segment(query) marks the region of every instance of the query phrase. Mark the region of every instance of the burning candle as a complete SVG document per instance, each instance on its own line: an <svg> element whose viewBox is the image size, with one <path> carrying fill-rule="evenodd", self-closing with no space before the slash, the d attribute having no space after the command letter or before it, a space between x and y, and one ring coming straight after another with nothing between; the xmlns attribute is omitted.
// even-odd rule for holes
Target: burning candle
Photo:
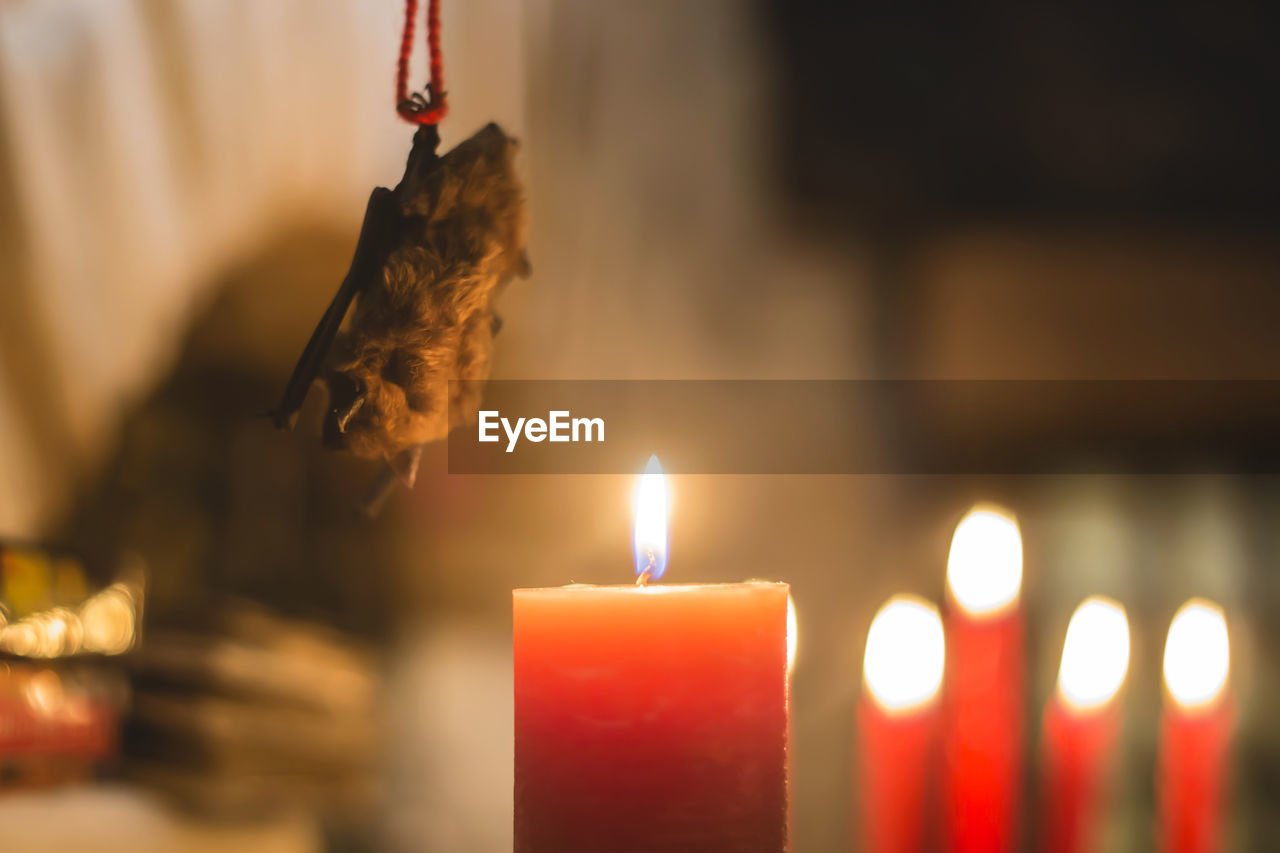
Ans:
<svg viewBox="0 0 1280 853"><path fill-rule="evenodd" d="M635 541L637 584L515 590L513 597L515 716L514 850L520 853L595 851L783 851L788 847L787 704L787 584L761 582L708 585L658 585L667 565L666 486L656 459L651 459L637 490Z"/></svg>
<svg viewBox="0 0 1280 853"><path fill-rule="evenodd" d="M1230 660L1227 626L1222 610L1207 600L1191 600L1177 612L1168 630L1163 663L1165 697L1160 730L1158 784L1160 849L1169 853L1201 853L1221 849L1221 804L1232 717L1232 711L1227 688Z"/></svg>
<svg viewBox="0 0 1280 853"><path fill-rule="evenodd" d="M921 850L924 838L924 817L929 759L938 724L936 699L944 671L945 643L942 621L934 605L913 596L901 595L891 598L876 615L868 632L863 671L863 691L858 717L861 751L860 774L865 849L871 853L895 853Z"/></svg>
<svg viewBox="0 0 1280 853"><path fill-rule="evenodd" d="M1042 749L1045 757L1045 808L1044 835L1041 849L1053 853L1075 853L1097 849L1097 811L1109 753L1119 725L1119 712L1114 700L1126 677L1130 648L1129 629L1124 609L1114 601L1097 596L1086 599L1076 610L1068 624L1056 690L1045 708Z"/></svg>
<svg viewBox="0 0 1280 853"><path fill-rule="evenodd" d="M956 526L947 566L948 609L947 616L948 661L944 703L944 778L949 847L952 851L994 853L1013 849L1017 835L1022 749L1023 620L1021 608L1022 548L1017 522L1006 513L989 507L976 507Z"/></svg>

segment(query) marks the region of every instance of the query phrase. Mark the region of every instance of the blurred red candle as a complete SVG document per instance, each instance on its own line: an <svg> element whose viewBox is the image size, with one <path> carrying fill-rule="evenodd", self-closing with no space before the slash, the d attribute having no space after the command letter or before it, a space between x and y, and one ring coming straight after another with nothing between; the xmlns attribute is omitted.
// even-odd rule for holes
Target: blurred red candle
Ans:
<svg viewBox="0 0 1280 853"><path fill-rule="evenodd" d="M1111 751L1120 721L1116 697L1127 674L1130 646L1128 624L1123 608L1114 601L1096 596L1085 600L1072 615L1065 639L1057 687L1045 710L1042 745L1045 771L1043 836L1041 849L1050 853L1084 853L1098 849L1099 813Z"/></svg>
<svg viewBox="0 0 1280 853"><path fill-rule="evenodd" d="M1185 604L1174 617L1168 633L1163 662L1165 693L1160 732L1158 777L1159 821L1159 848L1166 853L1205 853L1222 849L1222 800L1233 713L1227 687L1230 662L1228 631L1222 610L1210 602L1194 599Z"/></svg>
<svg viewBox="0 0 1280 853"><path fill-rule="evenodd" d="M755 582L742 584L589 586L514 591L515 737L514 848L517 853L674 850L778 853L788 848L787 703L787 584ZM637 570L656 582L666 566L665 487L653 459L638 493L636 545Z"/></svg>
<svg viewBox="0 0 1280 853"><path fill-rule="evenodd" d="M1018 835L1017 817L1020 801L1023 724L1023 617L1020 602L1022 551L1019 529L1012 517L991 507L976 507L956 526L948 561L947 665L943 721L944 772L948 849L960 852L1000 853L1013 849Z"/></svg>
<svg viewBox="0 0 1280 853"><path fill-rule="evenodd" d="M863 692L858 714L860 742L860 782L864 843L861 849L874 853L904 853L923 849L926 795L938 725L937 696L944 670L945 643L941 619L935 606L921 599L904 595L891 598L875 616L868 633L863 672Z"/></svg>

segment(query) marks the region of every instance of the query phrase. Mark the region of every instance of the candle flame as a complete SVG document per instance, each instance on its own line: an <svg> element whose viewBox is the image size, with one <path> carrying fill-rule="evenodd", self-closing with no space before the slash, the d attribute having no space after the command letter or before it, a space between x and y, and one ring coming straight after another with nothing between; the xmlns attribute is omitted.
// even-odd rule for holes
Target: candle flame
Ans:
<svg viewBox="0 0 1280 853"><path fill-rule="evenodd" d="M1119 603L1101 596L1091 596L1079 605L1072 616L1066 633L1058 680L1058 690L1064 701L1077 710L1097 709L1110 701L1120 689L1126 676L1130 657L1130 633L1125 610Z"/></svg>
<svg viewBox="0 0 1280 853"><path fill-rule="evenodd" d="M937 608L920 598L908 595L898 595L891 598L874 617L868 633L863 672L865 686L877 703L891 713L901 713L927 704L936 696L942 682L945 659L945 643L943 627Z"/></svg>
<svg viewBox="0 0 1280 853"><path fill-rule="evenodd" d="M995 507L977 505L958 524L953 536L947 567L947 583L952 596L962 609L974 616L991 616L1003 611L1017 600L1021 587L1023 563L1022 542L1017 522L1011 515Z"/></svg>
<svg viewBox="0 0 1280 853"><path fill-rule="evenodd" d="M662 469L656 456L650 457L643 473L639 478L635 493L634 526L633 538L636 572L641 581L658 580L664 574L668 559L668 510L669 496Z"/></svg>
<svg viewBox="0 0 1280 853"><path fill-rule="evenodd" d="M1176 702L1185 708L1203 708L1215 702L1221 694L1228 678L1230 662L1228 631L1222 609L1214 603L1201 599L1192 599L1182 606L1172 619L1166 642L1163 664L1164 681L1169 693Z"/></svg>

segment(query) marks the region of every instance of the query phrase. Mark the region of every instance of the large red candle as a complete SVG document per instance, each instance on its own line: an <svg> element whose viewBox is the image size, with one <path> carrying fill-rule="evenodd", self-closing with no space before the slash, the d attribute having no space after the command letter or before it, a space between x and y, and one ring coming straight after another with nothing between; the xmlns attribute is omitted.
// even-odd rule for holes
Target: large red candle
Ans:
<svg viewBox="0 0 1280 853"><path fill-rule="evenodd" d="M677 850L690 852L777 853L788 848L788 769L787 584L751 582L742 584L590 586L516 590L513 597L515 717L514 849L519 853L561 853ZM642 482L636 532L637 568L644 580L656 581L665 568L665 506L655 512L655 459Z"/></svg>
<svg viewBox="0 0 1280 853"><path fill-rule="evenodd" d="M1043 835L1040 849L1052 853L1084 853L1098 849L1099 815L1112 748L1120 721L1116 697L1127 672L1130 648L1128 623L1122 606L1102 597L1091 597L1078 607L1068 626L1056 690L1046 705L1042 735L1044 763Z"/></svg>
<svg viewBox="0 0 1280 853"><path fill-rule="evenodd" d="M870 627L864 659L863 692L858 711L861 813L864 843L860 848L871 853L904 853L921 850L924 842L928 784L938 725L937 694L943 677L945 644L941 619L935 606L912 596L895 596L880 609Z"/></svg>
<svg viewBox="0 0 1280 853"><path fill-rule="evenodd" d="M1011 517L994 509L977 507L956 526L948 562L947 666L943 722L944 774L948 848L959 853L1001 853L1016 847L1020 802L1023 725L1023 617L1019 598L1022 572L1022 546L1017 524Z"/></svg>
<svg viewBox="0 0 1280 853"><path fill-rule="evenodd" d="M1157 786L1159 803L1159 849L1168 853L1209 853L1223 848L1221 809L1233 714L1227 687L1229 668L1229 643L1226 623L1221 609L1209 602L1194 599L1181 607L1170 626L1164 654L1165 701L1161 719Z"/></svg>

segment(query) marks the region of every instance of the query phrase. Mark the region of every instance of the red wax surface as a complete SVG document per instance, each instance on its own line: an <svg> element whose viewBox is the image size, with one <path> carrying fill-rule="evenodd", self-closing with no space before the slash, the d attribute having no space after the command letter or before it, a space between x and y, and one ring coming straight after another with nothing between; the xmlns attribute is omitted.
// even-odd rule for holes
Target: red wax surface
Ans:
<svg viewBox="0 0 1280 853"><path fill-rule="evenodd" d="M1159 767L1157 779L1159 804L1159 849L1165 853L1207 853L1224 849L1221 813L1231 728L1233 717L1229 702L1219 701L1209 708L1188 709L1177 706L1168 697L1162 714L1159 748Z"/></svg>
<svg viewBox="0 0 1280 853"><path fill-rule="evenodd" d="M515 717L514 849L519 853L702 851L779 853L788 849L786 583L746 583L717 585L579 586L513 592Z"/></svg>
<svg viewBox="0 0 1280 853"><path fill-rule="evenodd" d="M927 822L925 812L932 757L937 735L938 715L936 703L899 713L890 713L864 693L859 706L860 774L864 844L859 849L872 853L903 853L922 850Z"/></svg>
<svg viewBox="0 0 1280 853"><path fill-rule="evenodd" d="M1115 741L1119 720L1118 709L1112 701L1101 707L1083 710L1073 709L1056 691L1046 707L1042 735L1044 771L1043 804L1043 836L1040 849L1049 853L1086 853L1098 849L1099 813L1106 785L1110 751Z"/></svg>
<svg viewBox="0 0 1280 853"><path fill-rule="evenodd" d="M1020 607L981 620L953 607L947 618L947 657L943 733L945 791L948 849L962 853L1001 853L1017 848L1023 742L1023 711L1021 703L1023 680L1023 627Z"/></svg>

